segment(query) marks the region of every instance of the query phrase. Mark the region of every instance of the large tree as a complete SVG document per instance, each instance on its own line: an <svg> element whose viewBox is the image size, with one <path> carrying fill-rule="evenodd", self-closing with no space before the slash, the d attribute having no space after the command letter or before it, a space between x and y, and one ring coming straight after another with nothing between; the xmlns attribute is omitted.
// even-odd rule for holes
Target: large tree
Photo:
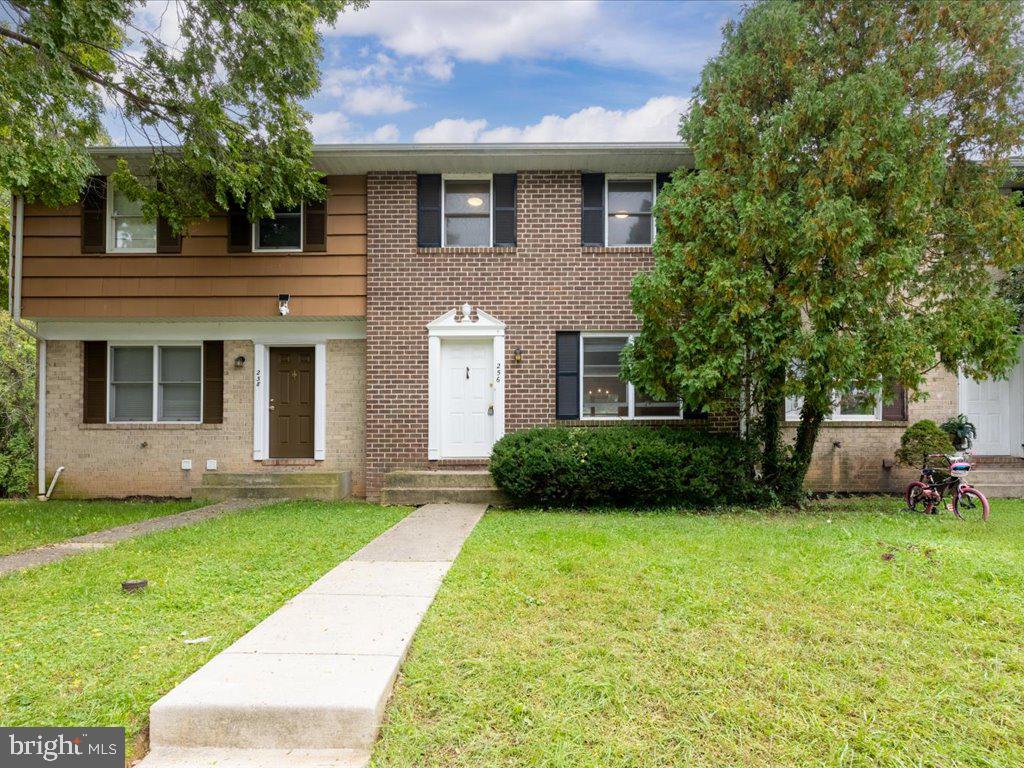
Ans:
<svg viewBox="0 0 1024 768"><path fill-rule="evenodd" d="M764 481L786 501L797 501L820 427L841 393L920 388L925 374L938 365L979 376L1000 375L1016 358L1015 320L1009 304L993 294L993 274L1024 260L1024 220L1016 196L999 189L1010 177L1010 157L1023 143L1021 0L953 3L765 0L725 27L721 51L704 69L680 136L694 151L696 173L678 171L658 201L654 270L637 278L631 296L643 330L625 356L625 374L657 396L677 395L689 403L733 407L744 397L758 418ZM802 403L794 446L783 440L781 420L787 396Z"/></svg>
<svg viewBox="0 0 1024 768"><path fill-rule="evenodd" d="M140 182L129 166L121 163L115 181L143 202L148 216L164 215L177 230L235 199L245 204L251 217L270 215L274 207L323 196L323 188L311 166L311 137L306 126L308 115L299 102L313 95L319 86L320 25L333 24L344 7L364 5L363 0L182 0L149 6L136 0L23 0L0 2L0 186L55 206L77 200L86 177L97 170L85 148L104 139L104 116L129 129L133 140L154 147L145 172L155 185Z"/></svg>

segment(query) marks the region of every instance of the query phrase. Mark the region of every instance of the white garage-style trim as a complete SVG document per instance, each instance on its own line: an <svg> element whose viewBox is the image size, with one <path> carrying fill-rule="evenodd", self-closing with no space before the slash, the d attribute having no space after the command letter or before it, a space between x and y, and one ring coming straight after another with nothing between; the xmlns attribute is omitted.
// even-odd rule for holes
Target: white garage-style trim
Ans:
<svg viewBox="0 0 1024 768"><path fill-rule="evenodd" d="M498 440L505 434L505 324L483 310L465 304L460 307L450 310L427 325L428 337L428 460L439 460L445 457L442 450L442 341L446 339L490 339L492 346L493 376L493 442Z"/></svg>

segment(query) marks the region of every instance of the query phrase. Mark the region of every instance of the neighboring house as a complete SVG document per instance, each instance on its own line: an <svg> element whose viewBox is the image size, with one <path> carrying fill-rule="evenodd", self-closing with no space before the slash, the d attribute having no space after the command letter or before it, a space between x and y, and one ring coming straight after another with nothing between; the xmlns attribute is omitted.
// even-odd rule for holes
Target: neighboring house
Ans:
<svg viewBox="0 0 1024 768"><path fill-rule="evenodd" d="M484 464L494 442L507 432L536 425L632 422L685 425L727 431L740 429L740 415L687 413L676 403L657 402L617 378L618 351L638 327L628 298L632 275L651 266L652 203L671 170L692 165L692 154L679 144L472 145L360 145L315 147L313 164L326 176L329 198L254 224L234 209L196 226L183 238L174 238L161 222L146 224L135 205L97 177L77 205L56 209L16 203L12 258L12 306L17 316L37 322L43 386L40 451L45 454L46 479L65 466L57 494L189 496L197 486L258 485L262 478L345 476L339 492L378 499L389 471ZM979 426L981 451L1020 456L1024 424L1019 366L1014 383L974 384L943 373L932 374L929 401L870 409L849 401L822 432L809 480L815 488L835 490L886 490L901 483L886 466L908 422L966 412ZM151 149L97 149L96 162L108 172L119 155L141 164Z"/></svg>

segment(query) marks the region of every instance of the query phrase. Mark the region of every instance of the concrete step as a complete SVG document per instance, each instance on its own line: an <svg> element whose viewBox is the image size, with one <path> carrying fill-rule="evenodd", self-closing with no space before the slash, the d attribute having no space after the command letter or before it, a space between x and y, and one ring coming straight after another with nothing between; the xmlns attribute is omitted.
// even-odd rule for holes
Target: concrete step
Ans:
<svg viewBox="0 0 1024 768"><path fill-rule="evenodd" d="M419 506L427 504L458 503L476 503L494 506L507 506L507 499L502 492L494 488L468 487L429 487L385 486L382 492L382 502L386 505L396 505Z"/></svg>
<svg viewBox="0 0 1024 768"><path fill-rule="evenodd" d="M368 764L370 753L365 750L337 749L325 750L297 749L292 750L270 749L180 748L163 747L150 752L142 762L137 764L135 768L284 768L363 768Z"/></svg>
<svg viewBox="0 0 1024 768"><path fill-rule="evenodd" d="M202 483L203 487L220 486L249 486L253 487L290 485L297 486L312 486L337 484L341 482L343 473L333 472L319 472L297 471L283 472L274 472L236 473L222 472L206 472L203 476Z"/></svg>
<svg viewBox="0 0 1024 768"><path fill-rule="evenodd" d="M385 478L385 484L390 487L417 488L480 488L495 489L495 484L488 469L476 469L474 470L395 470L388 473Z"/></svg>
<svg viewBox="0 0 1024 768"><path fill-rule="evenodd" d="M195 486L192 491L192 499L208 501L217 501L236 498L247 499L301 499L338 500L348 496L338 484L332 485L274 485L270 486L228 485Z"/></svg>
<svg viewBox="0 0 1024 768"><path fill-rule="evenodd" d="M1024 483L1024 468L1018 469L1008 469L982 468L980 469L973 469L966 474L966 479L972 483L990 482L999 483Z"/></svg>
<svg viewBox="0 0 1024 768"><path fill-rule="evenodd" d="M970 479L971 483L989 499L1003 499L1024 498L1024 482L1016 483L991 483L978 481L977 479Z"/></svg>

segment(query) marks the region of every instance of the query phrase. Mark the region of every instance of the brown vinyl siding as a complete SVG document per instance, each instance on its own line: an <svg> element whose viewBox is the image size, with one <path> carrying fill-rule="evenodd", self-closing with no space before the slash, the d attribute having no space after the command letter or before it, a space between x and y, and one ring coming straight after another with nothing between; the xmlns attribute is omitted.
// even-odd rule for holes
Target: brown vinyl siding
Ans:
<svg viewBox="0 0 1024 768"><path fill-rule="evenodd" d="M181 254L82 254L80 205L50 208L35 204L26 205L23 259L23 315L36 319L79 319L191 317L277 317L277 295L289 293L292 317L364 316L366 296L366 191L365 176L330 176L328 182L326 253L229 253L227 246L227 216L221 215L195 225L182 241Z"/></svg>

